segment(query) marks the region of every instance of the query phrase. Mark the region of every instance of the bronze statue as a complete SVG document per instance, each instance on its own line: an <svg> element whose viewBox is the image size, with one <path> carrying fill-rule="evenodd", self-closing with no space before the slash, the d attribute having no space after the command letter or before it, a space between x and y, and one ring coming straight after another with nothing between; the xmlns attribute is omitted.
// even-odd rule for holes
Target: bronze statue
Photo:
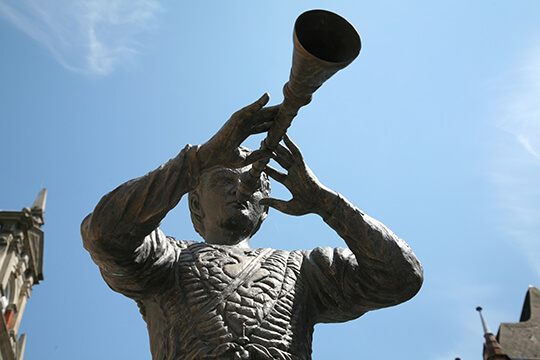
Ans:
<svg viewBox="0 0 540 360"><path fill-rule="evenodd" d="M136 301L148 326L152 356L155 360L229 359L310 359L313 328L316 323L341 322L355 319L368 311L398 304L412 298L419 291L423 278L422 266L408 245L382 224L365 214L336 192L323 186L305 163L299 148L285 135L282 144L254 151L240 146L250 135L270 131L281 107L265 107L269 98L266 93L256 102L236 112L208 142L195 146L188 145L174 158L144 176L127 182L103 197L93 212L83 221L81 229L84 245L100 269L103 277L112 289ZM312 250L283 251L267 248L251 249L250 240L268 215L268 206L290 215L318 214L347 243L345 248L318 247ZM158 228L161 221L186 193L194 226L206 242L184 241L165 236ZM266 163L270 156L287 171L284 173L267 165L255 180L245 200L237 194L241 181L247 178L253 163L260 160ZM286 201L271 198L269 177L287 186L293 199Z"/></svg>

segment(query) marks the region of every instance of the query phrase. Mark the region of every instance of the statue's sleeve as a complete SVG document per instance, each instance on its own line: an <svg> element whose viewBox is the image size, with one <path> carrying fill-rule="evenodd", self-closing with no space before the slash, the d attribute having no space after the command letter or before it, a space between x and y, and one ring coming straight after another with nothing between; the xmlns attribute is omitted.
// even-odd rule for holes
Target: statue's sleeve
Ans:
<svg viewBox="0 0 540 360"><path fill-rule="evenodd" d="M423 281L423 270L419 261L408 245L383 224L365 214L339 195L339 202L332 215L324 220L347 242L348 248L319 248L306 252L303 264L303 271L309 284L315 311L315 322L341 322L356 318L368 311L399 304L412 298L419 290Z"/></svg>
<svg viewBox="0 0 540 360"><path fill-rule="evenodd" d="M153 171L141 177L128 181L106 195L102 198L92 213L85 218L81 226L81 232L84 246L89 252L94 262L99 266L104 278L113 289L133 298L140 292L151 291L162 283L158 278L169 275L167 270L180 248L171 243L174 239L168 238L157 228L161 221L171 209L175 207L185 193L189 192L197 175L196 148L188 145L177 156Z"/></svg>

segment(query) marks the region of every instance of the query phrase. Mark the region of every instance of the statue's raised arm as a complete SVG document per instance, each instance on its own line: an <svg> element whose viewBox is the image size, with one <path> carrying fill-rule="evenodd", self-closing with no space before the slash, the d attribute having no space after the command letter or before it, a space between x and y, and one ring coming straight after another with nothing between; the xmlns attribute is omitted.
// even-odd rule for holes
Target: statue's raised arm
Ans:
<svg viewBox="0 0 540 360"><path fill-rule="evenodd" d="M274 158L288 172L286 174L267 165L266 172L273 178L284 185L292 194L292 199L287 201L270 198L262 199L261 203L290 215L317 214L344 239L352 254L344 249L318 248L307 255L309 259L304 266L314 294L315 305L319 310L316 315L318 322L331 322L347 320L358 317L366 311L399 304L413 297L420 289L423 279L423 270L420 263L408 245L384 225L361 211L336 192L323 186L305 163L299 148L285 135L284 140L286 147L280 144L276 151ZM323 272L325 268L332 274L332 278ZM338 297L350 301L335 301Z"/></svg>
<svg viewBox="0 0 540 360"><path fill-rule="evenodd" d="M81 230L84 245L104 274L114 274L118 277L125 275L136 260L140 262L148 249L142 247L145 240L163 242L163 236L157 228L166 214L178 204L182 196L196 188L200 179L200 174L211 168L218 167L239 168L269 155L263 151L252 152L239 146L248 136L269 130L277 109L273 107L264 108L269 99L268 94L264 94L259 100L234 113L218 132L206 143L196 146L187 145L177 156L144 176L128 181L104 196L91 214L84 219ZM164 255L162 250L160 256Z"/></svg>

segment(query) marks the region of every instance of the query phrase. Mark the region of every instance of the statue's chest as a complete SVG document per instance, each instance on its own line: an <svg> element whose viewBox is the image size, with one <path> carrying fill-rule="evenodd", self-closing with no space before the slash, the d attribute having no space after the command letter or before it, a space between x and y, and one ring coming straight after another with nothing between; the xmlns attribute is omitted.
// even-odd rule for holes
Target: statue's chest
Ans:
<svg viewBox="0 0 540 360"><path fill-rule="evenodd" d="M191 252L190 258L180 262L178 272L179 283L184 300L191 315L197 312L208 312L216 314L215 321L220 322L239 335L243 334L251 327L258 326L272 310L284 292L284 284L286 280L286 256L276 253L266 256L261 256L261 250L244 251L225 251L208 247L202 247Z"/></svg>

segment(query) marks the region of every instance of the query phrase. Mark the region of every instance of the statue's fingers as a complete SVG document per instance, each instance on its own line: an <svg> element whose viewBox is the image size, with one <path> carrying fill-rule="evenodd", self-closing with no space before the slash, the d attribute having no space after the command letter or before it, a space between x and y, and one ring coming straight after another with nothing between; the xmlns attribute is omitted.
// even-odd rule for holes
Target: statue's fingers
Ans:
<svg viewBox="0 0 540 360"><path fill-rule="evenodd" d="M297 216L306 214L306 211L305 211L300 203L294 199L293 199L288 202L287 212L288 210L287 214Z"/></svg>
<svg viewBox="0 0 540 360"><path fill-rule="evenodd" d="M235 112L231 118L237 121L242 122L246 120L252 121L255 114L266 105L269 100L269 96L268 93L264 93L258 100L251 104L246 106L239 110Z"/></svg>
<svg viewBox="0 0 540 360"><path fill-rule="evenodd" d="M286 133L283 138L283 140L287 146L293 156L299 159L303 160L303 156L299 148L290 138Z"/></svg>
<svg viewBox="0 0 540 360"><path fill-rule="evenodd" d="M258 103L258 107L261 108L265 106L268 102L270 98L269 94L268 93L264 93L259 99L257 102Z"/></svg>
<svg viewBox="0 0 540 360"><path fill-rule="evenodd" d="M264 93L258 100L242 109L243 110L250 114L253 114L261 109L268 103L269 99L270 98L268 93Z"/></svg>
<svg viewBox="0 0 540 360"><path fill-rule="evenodd" d="M278 144L274 151L275 156L274 154L273 158L285 169L289 169L292 165L294 161L293 157L290 151L281 144Z"/></svg>
<svg viewBox="0 0 540 360"><path fill-rule="evenodd" d="M264 160L269 159L273 157L273 155L272 151L271 151L267 149L263 150L257 150L253 151L243 159L240 163L240 167L243 167L251 164L260 160Z"/></svg>
<svg viewBox="0 0 540 360"><path fill-rule="evenodd" d="M268 165L266 165L264 172L269 176L275 180L282 184L284 184L285 181L287 176L286 174Z"/></svg>
<svg viewBox="0 0 540 360"><path fill-rule="evenodd" d="M256 134L260 133L267 132L269 131L272 125L272 121L268 121L266 122L252 126L251 130L251 134Z"/></svg>
<svg viewBox="0 0 540 360"><path fill-rule="evenodd" d="M286 201L278 199L272 198L264 198L259 201L260 204L264 206L268 206L277 210L284 213L292 215L290 211L289 206L290 201Z"/></svg>
<svg viewBox="0 0 540 360"><path fill-rule="evenodd" d="M256 125L268 122L273 122L279 110L279 106L270 106L272 107L268 107L257 109L257 110L253 115L251 122L254 125Z"/></svg>

